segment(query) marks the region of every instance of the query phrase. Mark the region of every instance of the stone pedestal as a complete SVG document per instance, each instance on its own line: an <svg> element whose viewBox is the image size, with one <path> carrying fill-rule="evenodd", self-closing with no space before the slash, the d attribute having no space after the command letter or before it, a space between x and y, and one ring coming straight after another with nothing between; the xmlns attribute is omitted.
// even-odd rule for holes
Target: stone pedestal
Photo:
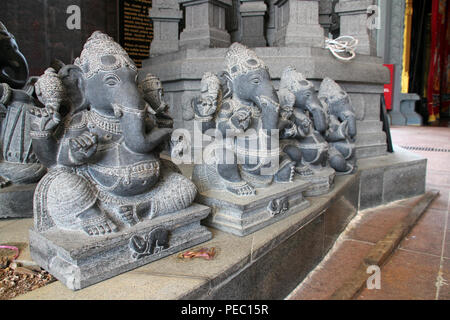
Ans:
<svg viewBox="0 0 450 320"><path fill-rule="evenodd" d="M26 185L14 185L3 188L0 189L0 218L29 218L33 217L33 197L36 184L28 184Z"/></svg>
<svg viewBox="0 0 450 320"><path fill-rule="evenodd" d="M185 9L185 28L180 35L180 41L179 43L181 48L199 48L222 47L228 47L230 44L230 36L226 29L226 10L230 8L232 4L232 0L180 0L178 1Z"/></svg>
<svg viewBox="0 0 450 320"><path fill-rule="evenodd" d="M329 193L332 189L334 185L334 181L336 174L335 170L329 167L325 167L319 170L314 170L314 175L308 176L304 176L301 178L312 183L304 193L306 197L320 196Z"/></svg>
<svg viewBox="0 0 450 320"><path fill-rule="evenodd" d="M254 0L245 0L241 1L240 8L242 31L241 43L249 47L265 47L267 43L264 33L264 18L267 8L267 6L264 1Z"/></svg>
<svg viewBox="0 0 450 320"><path fill-rule="evenodd" d="M318 0L279 0L275 2L276 9L277 31L274 46L302 47L324 47L324 32L319 23L319 4Z"/></svg>
<svg viewBox="0 0 450 320"><path fill-rule="evenodd" d="M179 24L183 15L181 10L179 10L179 5L177 0L154 0L150 12L150 17L153 23L153 27L154 37L151 44L150 55L153 56L178 51L179 47L178 42Z"/></svg>
<svg viewBox="0 0 450 320"><path fill-rule="evenodd" d="M309 206L309 202L303 197L303 193L310 187L310 182L296 178L293 183L279 184L275 183L268 187L264 188L256 188L256 196L240 197L227 192L215 190L204 191L199 193L196 201L212 208L212 214L205 220L205 224L220 230L240 236L244 236L254 232L287 217L292 214L299 212Z"/></svg>
<svg viewBox="0 0 450 320"><path fill-rule="evenodd" d="M420 96L416 94L412 93L406 94L402 93L401 95L400 93L400 111L405 118L405 125L415 125L420 126L423 122L422 118L419 114L415 112L415 108L416 102L417 101L421 100Z"/></svg>
<svg viewBox="0 0 450 320"><path fill-rule="evenodd" d="M335 9L340 17L340 36L352 36L359 40L355 53L371 55L376 55L376 31L373 27L369 28L369 23L368 8L376 4L376 0L340 0Z"/></svg>
<svg viewBox="0 0 450 320"><path fill-rule="evenodd" d="M104 236L92 237L80 232L58 230L53 228L41 233L31 229L29 234L30 242L30 251L32 259L72 290L78 290L175 253L211 239L212 235L205 227L200 225L200 221L208 216L210 209L201 205L195 204L183 210L143 222L123 231ZM142 244L147 250L137 252L133 246L133 242ZM160 238L161 231L168 232L168 243Z"/></svg>

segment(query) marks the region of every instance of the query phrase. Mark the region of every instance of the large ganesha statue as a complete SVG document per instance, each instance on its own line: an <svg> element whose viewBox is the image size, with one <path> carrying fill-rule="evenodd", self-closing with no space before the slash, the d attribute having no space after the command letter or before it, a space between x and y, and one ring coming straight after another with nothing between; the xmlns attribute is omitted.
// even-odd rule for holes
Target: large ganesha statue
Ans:
<svg viewBox="0 0 450 320"><path fill-rule="evenodd" d="M165 112L167 106L163 103L161 83L152 75L147 76L142 83L137 83L138 75L136 67L123 48L107 35L96 31L87 41L80 56L73 65L62 66L60 70L48 69L36 84L37 95L46 108L34 108L29 111L32 115L31 134L35 151L38 159L50 169L36 188L34 203L35 226L40 233L54 226L60 229L86 232L91 236L103 235L130 227L143 220L173 213L191 205L197 193L195 185L181 174L173 163L160 159L159 154L170 139L172 122Z"/></svg>

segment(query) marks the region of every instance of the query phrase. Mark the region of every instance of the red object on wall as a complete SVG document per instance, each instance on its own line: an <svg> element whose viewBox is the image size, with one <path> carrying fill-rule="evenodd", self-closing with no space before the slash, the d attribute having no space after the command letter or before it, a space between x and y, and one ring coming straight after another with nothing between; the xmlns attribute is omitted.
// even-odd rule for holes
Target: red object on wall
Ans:
<svg viewBox="0 0 450 320"><path fill-rule="evenodd" d="M388 68L390 71L390 83L384 85L384 95L386 106L386 110L392 110L393 96L393 91L394 71L394 65L392 64L384 64L384 66Z"/></svg>

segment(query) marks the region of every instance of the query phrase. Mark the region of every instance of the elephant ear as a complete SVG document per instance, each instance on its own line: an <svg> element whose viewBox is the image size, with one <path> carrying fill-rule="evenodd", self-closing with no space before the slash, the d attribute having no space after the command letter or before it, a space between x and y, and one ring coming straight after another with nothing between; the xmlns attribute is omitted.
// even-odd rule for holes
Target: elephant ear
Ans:
<svg viewBox="0 0 450 320"><path fill-rule="evenodd" d="M230 75L227 71L223 71L218 74L218 77L221 83L222 91L222 95L223 93L222 99L224 100L228 98L231 98L233 94L233 90L232 79Z"/></svg>
<svg viewBox="0 0 450 320"><path fill-rule="evenodd" d="M82 70L78 66L74 65L64 65L59 70L58 74L65 88L66 92L68 109L68 113L75 114L83 110L87 109L88 103L86 100L84 90L85 83Z"/></svg>

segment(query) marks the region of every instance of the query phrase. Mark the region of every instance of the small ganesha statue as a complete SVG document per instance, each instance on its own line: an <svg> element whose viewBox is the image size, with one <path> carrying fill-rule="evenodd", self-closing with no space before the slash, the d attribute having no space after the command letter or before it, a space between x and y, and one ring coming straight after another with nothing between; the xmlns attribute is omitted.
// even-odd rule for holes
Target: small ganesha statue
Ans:
<svg viewBox="0 0 450 320"><path fill-rule="evenodd" d="M307 178L316 174L324 168L328 167L328 153L329 149L328 144L322 136L328 127L327 116L318 98L312 82L307 80L293 67L289 66L283 72L280 82L280 88L279 92L282 111L280 113L280 136L283 149L292 159L296 160L296 172L303 177Z"/></svg>
<svg viewBox="0 0 450 320"><path fill-rule="evenodd" d="M280 152L278 130L280 106L278 96L272 83L268 68L262 59L258 57L254 51L239 43L234 43L228 49L225 58L225 69L218 76L208 72L203 76L201 84L201 96L192 100L191 108L186 108L185 119L193 119L201 125L202 132L206 133L214 131L215 140L204 149L204 163L195 165L193 173L193 180L199 188L201 192L207 190L226 190L236 196L249 197L257 193L256 188L262 188L270 185L274 182L279 183L289 183L293 181L295 174L295 161L291 160L287 155Z"/></svg>
<svg viewBox="0 0 450 320"><path fill-rule="evenodd" d="M328 128L324 134L324 138L329 142L329 160L331 167L335 169L338 175L355 173L357 168L355 154L355 143L357 131L356 117L350 97L335 81L329 78L325 78L322 82L320 87L318 96L322 103L329 117L329 124Z"/></svg>
<svg viewBox="0 0 450 320"><path fill-rule="evenodd" d="M30 128L30 118L27 110L39 104L33 96L34 92L32 83L35 79L29 77L29 72L27 60L20 51L13 35L8 31L4 25L0 21L0 190L10 185L24 185L37 183L46 171L45 167L38 161L34 152L29 134Z"/></svg>
<svg viewBox="0 0 450 320"><path fill-rule="evenodd" d="M36 84L37 96L46 108L32 108L31 134L36 154L40 161L48 167L49 171L43 178L36 189L34 201L35 227L40 233L54 227L65 230L82 231L93 237L126 229L146 219L153 219L159 216L170 214L188 207L192 204L197 192L195 185L182 175L172 162L160 159L159 154L172 135L171 120L165 112L167 108L162 99L162 88L158 79L151 75L147 76L142 83L138 83L137 68L123 48L107 35L96 31L87 41L80 56L73 65L63 65L59 71L49 68Z"/></svg>

